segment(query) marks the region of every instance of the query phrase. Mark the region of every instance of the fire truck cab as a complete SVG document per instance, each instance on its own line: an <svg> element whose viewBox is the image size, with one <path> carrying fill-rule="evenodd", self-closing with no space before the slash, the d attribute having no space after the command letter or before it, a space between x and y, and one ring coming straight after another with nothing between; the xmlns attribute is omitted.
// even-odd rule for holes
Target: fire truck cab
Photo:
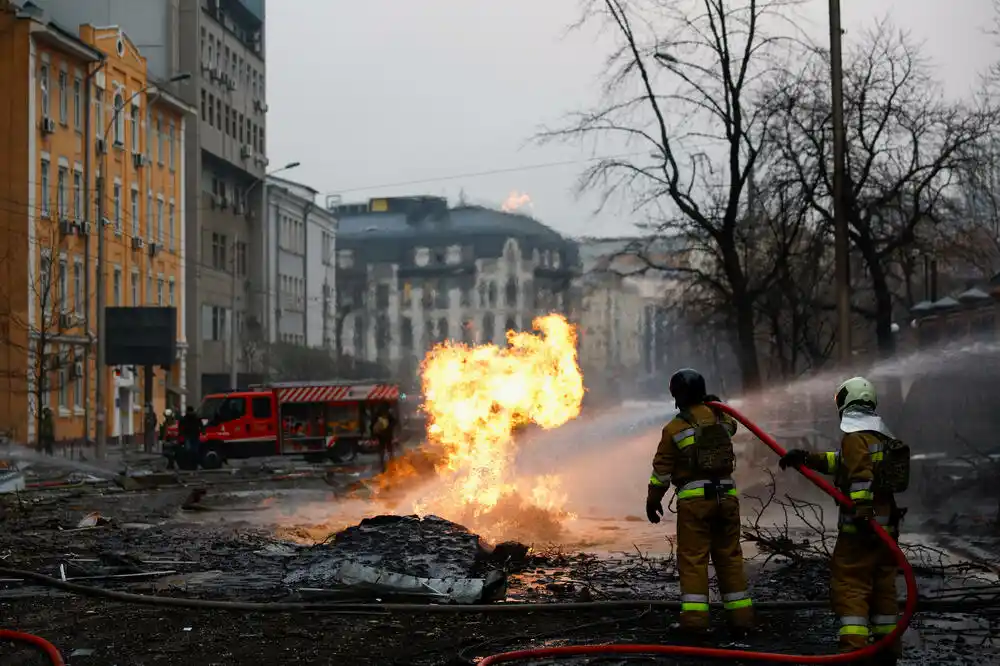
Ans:
<svg viewBox="0 0 1000 666"><path fill-rule="evenodd" d="M311 462L341 462L352 459L360 451L378 446L371 430L376 416L382 408L388 408L399 425L399 401L405 398L397 385L372 382L329 381L325 382L289 382L255 386L248 390L205 396L198 411L204 425L198 453L188 451L179 440L172 454L181 469L216 469L229 459L293 455L301 455ZM392 436L399 438L398 426Z"/></svg>

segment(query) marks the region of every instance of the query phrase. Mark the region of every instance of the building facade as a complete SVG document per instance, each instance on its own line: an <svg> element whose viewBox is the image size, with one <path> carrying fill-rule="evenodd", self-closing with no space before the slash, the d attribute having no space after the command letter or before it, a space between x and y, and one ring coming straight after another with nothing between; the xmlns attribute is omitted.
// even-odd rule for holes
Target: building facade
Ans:
<svg viewBox="0 0 1000 666"><path fill-rule="evenodd" d="M96 271L101 270L107 305L173 305L184 311L184 187L183 136L190 107L148 79L146 60L126 33L116 27L67 29L36 7L7 4L0 15L13 55L0 70L0 85L12 94L12 103L3 107L8 126L25 128L4 134L5 154L12 157L0 177L7 199L22 205L0 211L5 253L0 299L5 323L0 331L4 353L0 362L0 428L9 430L16 439L35 440L39 408L51 407L57 440L79 440L92 434L96 414L94 388L98 372L105 373L110 434L130 434L141 429L141 405L137 392L142 380L126 368L96 368ZM154 408L161 412L167 403L180 404L184 391L184 320L180 317L178 334L180 362L154 378ZM99 233L104 235L104 265L97 266Z"/></svg>
<svg viewBox="0 0 1000 666"><path fill-rule="evenodd" d="M266 134L265 0L145 0L130 2L99 0L34 0L63 25L118 25L143 46L150 76L163 82L183 72L191 77L169 88L183 101L198 109L198 122L187 122L184 140L186 247L186 304L188 399L197 401L206 386L216 387L228 383L231 355L227 352L230 327L250 320L266 322L264 278L265 241L260 233L264 193L261 184L267 167Z"/></svg>
<svg viewBox="0 0 1000 666"><path fill-rule="evenodd" d="M333 214L316 203L317 191L301 184L271 176L267 183L267 211L268 237L274 240L268 259L269 268L265 282L265 290L278 296L267 308L275 313L268 340L268 344L281 343L302 346L331 348L336 277L335 267L337 222Z"/></svg>
<svg viewBox="0 0 1000 666"><path fill-rule="evenodd" d="M463 342L504 344L506 330L530 330L534 317L554 311L574 317L579 303L571 280L579 273L577 245L530 217L473 206L448 207L446 199L435 197L375 198L364 204L334 205L333 211L339 220L336 257L337 285L333 347L337 355L378 363L405 378L413 378L420 361L431 346L447 339Z"/></svg>

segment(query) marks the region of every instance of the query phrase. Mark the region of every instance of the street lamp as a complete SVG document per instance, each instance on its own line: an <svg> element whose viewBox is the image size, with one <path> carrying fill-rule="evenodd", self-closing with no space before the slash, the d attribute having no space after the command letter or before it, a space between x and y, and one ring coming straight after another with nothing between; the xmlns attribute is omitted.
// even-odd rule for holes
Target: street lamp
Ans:
<svg viewBox="0 0 1000 666"><path fill-rule="evenodd" d="M95 441L96 457L101 461L105 457L107 418L105 400L107 376L105 365L106 356L103 335L105 320L106 297L104 280L105 242L104 217L106 157L106 150L96 184L98 245L97 251L95 284L97 301L97 320L95 329L97 344L96 366L97 378L95 401L97 409ZM156 87L157 83L148 83L119 105L113 104L112 117L99 138L104 138L119 119L121 113L136 97ZM166 83L173 83L190 79L192 74L183 71L169 78ZM151 212L147 211L147 223ZM89 155L90 146L86 147Z"/></svg>
<svg viewBox="0 0 1000 666"><path fill-rule="evenodd" d="M268 216L267 197L267 178L282 172L296 168L302 164L298 161L293 161L262 175L254 180L245 192L244 198L247 199L259 183L262 188L261 220L263 224L264 238L263 244L265 273L266 278L265 285L263 314L268 324L266 330L270 338L270 290L271 286L270 273L270 228ZM233 321L236 315L238 294L237 283L237 270L234 264L232 283L232 313L229 330L230 354L230 382L231 390L237 390L238 378L236 339L236 327ZM234 253L238 239L238 235L234 240Z"/></svg>

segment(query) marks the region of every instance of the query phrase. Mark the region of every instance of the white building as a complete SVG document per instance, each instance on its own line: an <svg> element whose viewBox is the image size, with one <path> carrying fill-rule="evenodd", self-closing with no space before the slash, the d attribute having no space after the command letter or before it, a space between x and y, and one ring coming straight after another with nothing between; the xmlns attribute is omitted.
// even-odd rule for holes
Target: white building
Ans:
<svg viewBox="0 0 1000 666"><path fill-rule="evenodd" d="M263 333L269 343L280 343L312 347L331 347L334 306L333 298L336 288L336 273L335 269L337 222L333 214L316 204L317 191L307 186L288 180L272 176L267 178L267 231L268 245L265 288L267 305L271 320Z"/></svg>
<svg viewBox="0 0 1000 666"><path fill-rule="evenodd" d="M413 377L420 360L432 345L448 338L469 343L504 342L506 330L529 330L535 317L552 311L572 315L575 302L572 280L578 272L577 245L529 216L472 206L448 207L446 199L435 197L376 198L364 204L336 206L339 223L337 263L338 285L334 348L344 355L378 363L405 377Z"/></svg>

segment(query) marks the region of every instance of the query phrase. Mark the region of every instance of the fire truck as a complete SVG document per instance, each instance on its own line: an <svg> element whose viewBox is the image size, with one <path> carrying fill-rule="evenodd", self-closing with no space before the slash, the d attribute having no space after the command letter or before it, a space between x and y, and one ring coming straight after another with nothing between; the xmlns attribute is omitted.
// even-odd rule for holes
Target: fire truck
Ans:
<svg viewBox="0 0 1000 666"><path fill-rule="evenodd" d="M406 399L398 385L372 382L329 381L325 382L291 382L252 386L250 390L207 395L197 410L205 429L197 452L189 451L179 439L176 424L168 430L167 439L174 443L164 454L173 458L181 469L217 469L228 460L258 457L301 455L311 462L343 462L354 458L360 450L375 450L378 446L371 429L376 416L383 406L388 408L399 425L399 402ZM394 437L398 438L401 429L397 426Z"/></svg>

